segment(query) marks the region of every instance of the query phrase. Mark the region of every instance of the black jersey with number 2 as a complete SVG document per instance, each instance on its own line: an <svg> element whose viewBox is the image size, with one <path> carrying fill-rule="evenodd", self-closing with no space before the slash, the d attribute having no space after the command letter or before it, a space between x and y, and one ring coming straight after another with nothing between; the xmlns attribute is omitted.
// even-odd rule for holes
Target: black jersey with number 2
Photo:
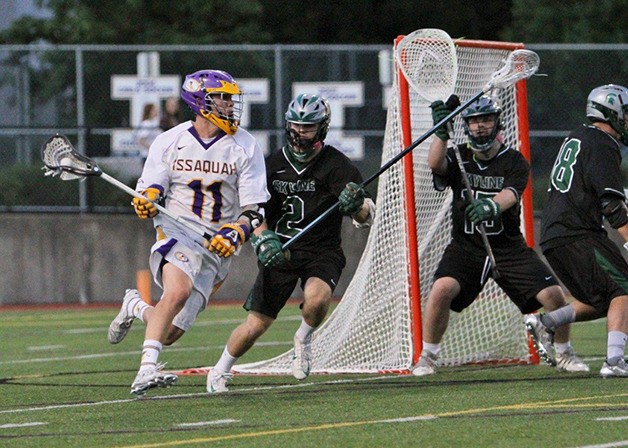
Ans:
<svg viewBox="0 0 628 448"><path fill-rule="evenodd" d="M272 153L267 159L267 185L272 197L265 207L266 219L269 228L275 231L284 243L336 203L341 192L349 182L362 183L362 177L359 171L345 155L332 146L324 146L318 155L304 167L297 164L289 157L287 146ZM340 246L342 216L337 209L323 221L313 227L291 247L291 251L298 250L319 251L326 248Z"/></svg>
<svg viewBox="0 0 628 448"><path fill-rule="evenodd" d="M526 244L520 229L520 199L528 182L529 170L529 164L520 152L505 146L502 147L495 157L488 161L484 161L477 159L467 145L459 145L458 149L474 195L474 199L491 198L504 189L509 189L514 193L518 200L516 205L502 212L501 216L494 220L485 221L484 226L491 246L496 254L506 252L515 244ZM456 160L456 156L453 148L449 148L447 153L448 169L446 176L434 175L435 187L439 190L443 190L447 185L451 187L453 195L452 212L452 237L468 250L486 253L478 228L465 215L465 210L468 203L461 173Z"/></svg>
<svg viewBox="0 0 628 448"><path fill-rule="evenodd" d="M615 195L624 199L623 175L620 168L621 156L619 143L608 134L594 126L582 125L572 131L562 144L551 172L548 199L543 211L540 244L543 250L562 245L570 240L589 233L607 235L603 227L603 217L600 204L602 195Z"/></svg>

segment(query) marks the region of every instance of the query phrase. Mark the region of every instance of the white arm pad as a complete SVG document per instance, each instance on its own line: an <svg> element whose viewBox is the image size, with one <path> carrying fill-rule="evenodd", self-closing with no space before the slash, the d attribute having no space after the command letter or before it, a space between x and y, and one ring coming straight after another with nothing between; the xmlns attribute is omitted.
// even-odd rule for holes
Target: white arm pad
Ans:
<svg viewBox="0 0 628 448"><path fill-rule="evenodd" d="M368 205L369 213L366 221L362 223L357 222L354 218L352 221L355 228L366 228L371 226L374 220L376 212L376 208L374 203L371 198L365 198L365 203Z"/></svg>

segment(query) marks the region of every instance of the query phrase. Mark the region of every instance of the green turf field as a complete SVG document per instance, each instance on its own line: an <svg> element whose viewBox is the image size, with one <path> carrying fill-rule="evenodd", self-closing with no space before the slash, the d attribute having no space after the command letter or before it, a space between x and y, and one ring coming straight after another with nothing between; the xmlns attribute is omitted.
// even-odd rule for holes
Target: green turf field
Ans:
<svg viewBox="0 0 628 448"><path fill-rule="evenodd" d="M592 366L591 374L565 374L546 366L451 367L430 378L390 375L317 375L300 382L288 376L235 376L228 394L208 397L205 393L205 376L181 376L176 387L155 389L139 400L128 394L138 366L144 326L137 321L126 340L114 347L106 342L106 330L117 309L76 309L0 312L0 447L167 447L171 446L270 447L594 447L628 446L628 379L599 379L597 375L605 354L605 321L573 325L572 338L578 352ZM168 362L167 369L174 370L214 365L230 332L245 315L240 306L220 307L205 311L194 326L175 346L165 348L159 360ZM247 362L270 357L288 350L299 319L297 306L289 305L269 332L240 362Z"/></svg>

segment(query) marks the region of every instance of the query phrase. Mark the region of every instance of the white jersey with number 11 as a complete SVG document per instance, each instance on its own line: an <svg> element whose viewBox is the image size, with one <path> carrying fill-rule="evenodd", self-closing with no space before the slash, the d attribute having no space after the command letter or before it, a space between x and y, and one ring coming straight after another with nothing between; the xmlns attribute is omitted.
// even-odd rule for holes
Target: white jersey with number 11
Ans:
<svg viewBox="0 0 628 448"><path fill-rule="evenodd" d="M266 177L263 153L252 136L245 130L240 127L234 135L229 135L221 131L217 136L207 142L201 139L192 124L189 120L159 135L151 145L141 177L138 181L136 189L142 191L151 187L160 189L165 200L165 207L169 210L185 219L201 225L212 235L224 224L235 221L241 212L241 208L246 205L265 203L270 198L266 185ZM156 226L169 219L158 214L153 221Z"/></svg>

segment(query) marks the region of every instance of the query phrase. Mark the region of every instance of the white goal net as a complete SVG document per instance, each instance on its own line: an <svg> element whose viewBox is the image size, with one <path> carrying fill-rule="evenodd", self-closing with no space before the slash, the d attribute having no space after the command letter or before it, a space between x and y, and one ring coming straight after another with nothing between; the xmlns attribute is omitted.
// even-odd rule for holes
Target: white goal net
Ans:
<svg viewBox="0 0 628 448"><path fill-rule="evenodd" d="M425 164L431 137L380 176L376 200L377 216L357 270L339 305L314 335L312 345L313 354L312 373L407 372L418 359L421 341L420 304L425 302L432 284L432 277L444 249L450 239L450 191L438 192L433 188L431 172ZM521 313L491 279L479 298L462 313L451 313L450 323L444 339L440 358L443 365L495 362L530 362L529 347ZM429 104L418 95L408 91L401 74L396 69L397 75L392 87L382 158L383 165L433 126ZM458 73L455 92L463 102L478 93L511 52L522 45L480 41L457 41ZM520 150L527 145L527 109L524 81L496 95L503 109L504 135L507 144ZM234 372L256 374L290 374L291 350L273 359L234 366ZM455 121L455 142L462 142L465 138L458 117ZM529 195L524 201L524 214L529 213L524 222L531 227L531 204ZM530 237L531 228L525 231Z"/></svg>

